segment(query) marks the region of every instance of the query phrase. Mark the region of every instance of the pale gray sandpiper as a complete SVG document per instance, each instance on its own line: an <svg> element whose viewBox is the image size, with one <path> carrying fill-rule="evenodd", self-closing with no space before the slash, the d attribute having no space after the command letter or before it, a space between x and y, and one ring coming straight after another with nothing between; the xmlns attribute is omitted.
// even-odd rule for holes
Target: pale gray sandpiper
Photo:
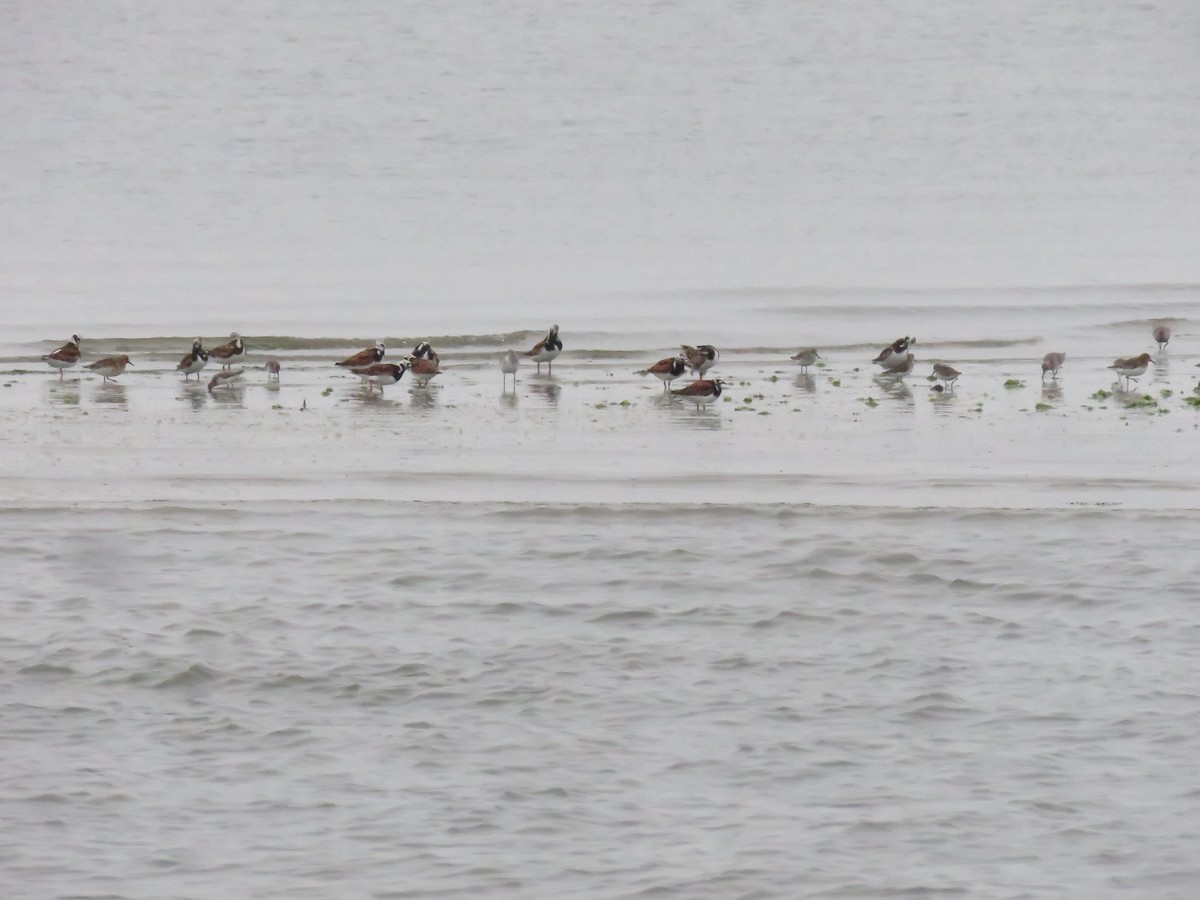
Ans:
<svg viewBox="0 0 1200 900"><path fill-rule="evenodd" d="M961 372L951 366L941 363L935 363L933 366L933 374L941 381L945 384L947 390L953 390L953 387Z"/></svg>
<svg viewBox="0 0 1200 900"><path fill-rule="evenodd" d="M217 388L231 385L244 374L245 369L240 368L236 369L223 369L215 373L208 385L208 390L211 392Z"/></svg>
<svg viewBox="0 0 1200 900"><path fill-rule="evenodd" d="M80 339L79 335L73 335L70 341L52 352L40 358L50 366L59 370L61 381L64 376L64 370L77 365L81 358Z"/></svg>
<svg viewBox="0 0 1200 900"><path fill-rule="evenodd" d="M1047 373L1052 374L1052 380L1056 380L1059 372L1066 358L1066 354L1061 352L1050 352L1045 354L1042 363L1042 381L1044 382Z"/></svg>
<svg viewBox="0 0 1200 900"><path fill-rule="evenodd" d="M266 368L268 376L268 382L273 381L278 382L280 377L281 365L278 359L269 358L266 363Z"/></svg>
<svg viewBox="0 0 1200 900"><path fill-rule="evenodd" d="M515 392L516 374L519 367L519 358L514 350L510 349L499 359L499 364L503 377L505 389L507 389L507 379L509 375L513 375L513 387Z"/></svg>
<svg viewBox="0 0 1200 900"><path fill-rule="evenodd" d="M1153 329L1152 335L1158 346L1159 352L1164 351L1170 340L1172 333L1170 328L1165 326L1158 326Z"/></svg>
<svg viewBox="0 0 1200 900"><path fill-rule="evenodd" d="M801 350L790 358L796 362L803 372L806 373L809 366L813 365L820 357L818 351L814 348L806 348Z"/></svg>
<svg viewBox="0 0 1200 900"><path fill-rule="evenodd" d="M116 356L108 357L86 365L85 368L89 369L102 376L105 382L124 373L127 366L133 365L127 355L118 355Z"/></svg>
<svg viewBox="0 0 1200 900"><path fill-rule="evenodd" d="M1145 373L1148 367L1153 361L1149 353L1143 353L1136 357L1116 360L1108 368L1113 370L1118 377L1126 379L1126 390L1130 389L1131 381Z"/></svg>

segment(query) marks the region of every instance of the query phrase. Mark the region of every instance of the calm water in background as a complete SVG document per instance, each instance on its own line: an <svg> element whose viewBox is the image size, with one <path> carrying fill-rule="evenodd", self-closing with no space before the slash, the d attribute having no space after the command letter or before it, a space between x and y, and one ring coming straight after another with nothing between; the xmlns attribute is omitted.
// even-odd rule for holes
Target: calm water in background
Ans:
<svg viewBox="0 0 1200 900"><path fill-rule="evenodd" d="M6 629L0 639L0 881L5 896L798 896L1193 897L1200 888L1197 696L1195 411L1189 408L1200 266L1200 10L1192 4L925 4L880 10L783 4L411 4L10 5L0 41L0 219L1 541ZM373 338L438 337L451 371L427 393L399 386L369 403L327 363ZM222 396L180 387L170 369L194 333L216 338L236 328L286 363L277 393L256 382ZM683 340L718 342L737 399L701 414L662 401L632 372ZM919 376L903 391L875 382L866 363L884 341L915 331L921 359L952 358L966 371L958 399L931 401ZM1094 401L1112 357L1140 352L1158 320L1176 328L1172 352L1144 382L1167 413ZM517 395L498 400L494 353L559 321L568 347L554 381L524 374ZM75 331L90 353L132 351L138 368L119 385L52 380L34 359ZM778 371L800 342L826 347L830 367L811 382ZM1042 393L1033 361L1052 348L1070 352L1062 394Z"/></svg>

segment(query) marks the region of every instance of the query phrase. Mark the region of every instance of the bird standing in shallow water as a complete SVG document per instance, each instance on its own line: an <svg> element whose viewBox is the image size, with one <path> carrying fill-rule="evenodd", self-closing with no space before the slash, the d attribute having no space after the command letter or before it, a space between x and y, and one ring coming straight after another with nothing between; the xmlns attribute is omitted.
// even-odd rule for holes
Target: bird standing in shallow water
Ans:
<svg viewBox="0 0 1200 900"><path fill-rule="evenodd" d="M821 358L817 350L813 348L802 349L790 358L797 363L803 373L807 374L808 367L814 364L817 360Z"/></svg>
<svg viewBox="0 0 1200 900"><path fill-rule="evenodd" d="M81 358L80 345L80 336L73 335L70 341L49 354L41 356L42 360L60 372L60 380L63 379L65 369L75 366Z"/></svg>
<svg viewBox="0 0 1200 900"><path fill-rule="evenodd" d="M209 351L209 356L221 364L223 368L228 369L244 352L244 345L241 337L236 331L230 334L231 340L227 343L213 349Z"/></svg>
<svg viewBox="0 0 1200 900"><path fill-rule="evenodd" d="M1164 351L1172 335L1171 329L1165 326L1158 326L1153 329L1153 339L1157 342L1159 351L1160 352Z"/></svg>
<svg viewBox="0 0 1200 900"><path fill-rule="evenodd" d="M683 388L670 391L673 395L694 401L697 409L705 408L709 401L717 400L721 395L725 383L719 379L711 380L698 380Z"/></svg>
<svg viewBox="0 0 1200 900"><path fill-rule="evenodd" d="M510 349L500 358L499 364L503 375L505 390L507 387L507 379L509 375L513 375L513 388L515 392L516 375L519 365L519 358L514 350Z"/></svg>
<svg viewBox="0 0 1200 900"><path fill-rule="evenodd" d="M224 369L215 373L208 385L208 391L212 392L219 387L232 385L234 381L240 378L244 373L245 369Z"/></svg>
<svg viewBox="0 0 1200 900"><path fill-rule="evenodd" d="M1130 389L1132 380L1144 374L1149 366L1153 361L1149 353L1142 353L1137 357L1125 359L1117 359L1108 368L1114 370L1118 377L1126 379L1126 390Z"/></svg>
<svg viewBox="0 0 1200 900"><path fill-rule="evenodd" d="M126 354L105 358L84 366L102 376L105 382L124 373L127 366L133 365Z"/></svg>
<svg viewBox="0 0 1200 900"><path fill-rule="evenodd" d="M635 373L641 375L651 374L663 381L664 391L668 390L671 381L683 375L687 368L687 363L683 356L679 355L675 357L664 358L646 369L640 370Z"/></svg>
<svg viewBox="0 0 1200 900"><path fill-rule="evenodd" d="M186 381L191 374L197 374L197 379L199 383L199 373L208 363L210 355L203 349L201 337L194 340L191 352L183 357L176 368L184 373Z"/></svg>
<svg viewBox="0 0 1200 900"><path fill-rule="evenodd" d="M530 351L526 351L521 355L533 359L537 364L537 370L540 374L540 366L545 361L548 366L548 372L552 374L552 363L562 351L563 344L559 337L559 324L554 324L547 334L546 338L536 344Z"/></svg>
<svg viewBox="0 0 1200 900"><path fill-rule="evenodd" d="M1042 381L1044 382L1047 372L1052 373L1052 380L1056 380L1058 373L1062 366L1065 360L1066 354L1059 352L1050 352L1044 355L1042 366Z"/></svg>
<svg viewBox="0 0 1200 900"><path fill-rule="evenodd" d="M946 364L938 363L933 364L933 374L946 385L947 390L952 390L955 383L961 373L954 368Z"/></svg>
<svg viewBox="0 0 1200 900"><path fill-rule="evenodd" d="M681 352L695 376L702 378L719 360L720 354L714 345L705 344L695 346L681 345Z"/></svg>

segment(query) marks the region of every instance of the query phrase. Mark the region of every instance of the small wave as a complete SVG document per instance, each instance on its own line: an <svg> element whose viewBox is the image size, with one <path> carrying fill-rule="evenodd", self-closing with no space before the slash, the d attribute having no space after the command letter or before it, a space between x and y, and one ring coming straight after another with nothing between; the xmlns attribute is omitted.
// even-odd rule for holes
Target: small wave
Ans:
<svg viewBox="0 0 1200 900"><path fill-rule="evenodd" d="M200 663L195 663L186 669L171 676L157 683L155 688L171 688L192 686L207 683L213 681L217 678L217 673Z"/></svg>

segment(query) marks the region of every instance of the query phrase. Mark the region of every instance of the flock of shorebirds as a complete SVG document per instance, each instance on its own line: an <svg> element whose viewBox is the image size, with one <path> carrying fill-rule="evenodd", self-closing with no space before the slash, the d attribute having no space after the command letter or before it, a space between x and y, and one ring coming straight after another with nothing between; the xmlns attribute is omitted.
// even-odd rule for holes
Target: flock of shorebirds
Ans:
<svg viewBox="0 0 1200 900"><path fill-rule="evenodd" d="M721 396L725 384L721 379L704 377L720 358L720 352L712 344L682 345L678 354L662 359L635 374L656 376L672 394L694 401L699 408ZM334 365L358 376L370 392L398 382L409 372L419 388L441 373L439 356L427 341L419 342L405 360L398 364L382 362L387 351L382 340ZM246 370L232 365L244 359L245 347L242 338L235 331L228 342L206 351L200 338L196 338L191 349L175 367L187 379L198 374L213 360L222 367L208 383L208 391L236 381ZM539 373L544 362L549 372L563 348L557 323L530 350L519 353L511 348L498 360L506 391L508 375L513 377L513 389L522 357L536 363ZM905 336L884 347L872 362L880 366L884 375L902 377L912 373L917 361L911 349L917 338ZM62 373L81 362L81 339L75 334L69 342L41 359ZM1129 385L1155 361L1145 352L1135 357L1117 359L1108 368ZM126 367L133 365L128 355L115 355L84 365L107 381L124 373ZM940 382L932 390L951 391L962 373L947 363L934 363L931 377ZM1056 381L1067 354L1050 351L1042 360L1042 382L1049 375ZM804 348L791 357L804 373L822 358L816 348ZM1151 332L1161 353L1172 338L1170 329L1160 325ZM269 380L279 380L280 364L276 359L268 359L265 366ZM671 389L671 383L690 371L696 380L682 389Z"/></svg>

